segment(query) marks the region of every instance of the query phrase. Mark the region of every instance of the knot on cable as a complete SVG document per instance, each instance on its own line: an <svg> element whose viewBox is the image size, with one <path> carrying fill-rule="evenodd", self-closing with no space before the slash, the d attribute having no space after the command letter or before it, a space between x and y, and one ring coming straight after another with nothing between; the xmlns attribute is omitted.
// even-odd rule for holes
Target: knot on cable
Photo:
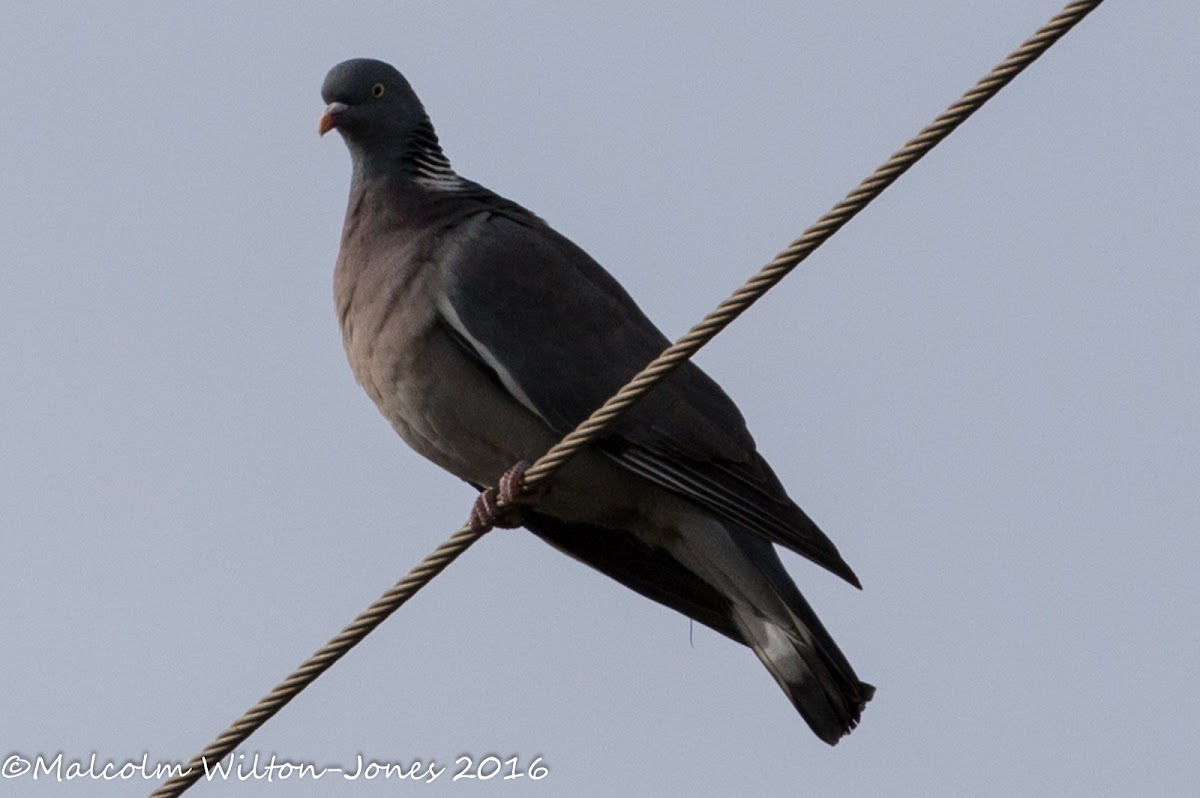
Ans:
<svg viewBox="0 0 1200 798"><path fill-rule="evenodd" d="M523 489L524 474L530 467L530 462L522 460L511 467L499 479L497 487L484 489L475 500L468 522L470 529L477 534L482 534L494 528L515 528L523 525L525 510L535 504L539 498L537 494Z"/></svg>

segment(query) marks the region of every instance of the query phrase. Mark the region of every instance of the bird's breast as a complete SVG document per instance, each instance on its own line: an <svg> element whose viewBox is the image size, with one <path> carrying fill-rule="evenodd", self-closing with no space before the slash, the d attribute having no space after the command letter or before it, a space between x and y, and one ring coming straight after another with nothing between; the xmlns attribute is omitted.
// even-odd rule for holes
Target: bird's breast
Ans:
<svg viewBox="0 0 1200 798"><path fill-rule="evenodd" d="M554 442L554 436L542 420L519 403L473 358L463 351L437 313L438 272L420 247L401 240L382 247L377 239L369 249L345 240L335 273L335 300L346 353L355 376L387 420L411 448L457 476L476 483L494 485L501 474L520 459L535 459ZM373 258L371 252L388 252L388 259Z"/></svg>

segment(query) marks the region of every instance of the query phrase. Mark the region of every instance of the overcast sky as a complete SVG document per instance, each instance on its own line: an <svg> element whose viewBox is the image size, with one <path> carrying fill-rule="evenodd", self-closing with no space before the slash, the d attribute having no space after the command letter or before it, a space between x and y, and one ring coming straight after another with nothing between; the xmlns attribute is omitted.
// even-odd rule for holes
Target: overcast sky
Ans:
<svg viewBox="0 0 1200 798"><path fill-rule="evenodd" d="M608 267L670 336L680 334L1059 9L1058 2L606 3L604 11L550 4L371 3L39 4L6 8L0 34L0 253L0 600L6 624L0 670L0 755L184 762L465 520L471 490L407 450L351 377L334 317L330 285L349 181L349 157L339 137L316 137L323 74L343 58L371 55L397 65L422 97L456 169L539 213ZM193 796L554 795L1139 796L1188 794L1200 780L1200 241L1196 187L1200 182L1200 15L1190 0L1105 4L698 357L735 399L788 490L833 539L866 586L861 593L792 554L784 561L859 673L879 689L858 730L832 750L814 737L751 652L573 562L521 530L492 532L238 750L353 771L358 758L451 768L435 782L232 780L196 785ZM154 782L54 784L24 776L0 783L0 795L147 794ZM462 755L547 765L544 780L450 781Z"/></svg>

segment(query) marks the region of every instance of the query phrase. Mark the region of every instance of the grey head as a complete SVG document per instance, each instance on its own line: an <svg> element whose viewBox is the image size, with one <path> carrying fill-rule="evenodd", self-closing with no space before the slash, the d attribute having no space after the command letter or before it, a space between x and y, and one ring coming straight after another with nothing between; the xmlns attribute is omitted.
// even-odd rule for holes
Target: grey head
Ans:
<svg viewBox="0 0 1200 798"><path fill-rule="evenodd" d="M318 131L322 135L336 128L347 144L354 161L356 176L368 176L379 173L402 173L434 180L452 179L456 177L441 149L431 122L421 102L404 76L392 66L379 60L361 58L344 61L332 68L327 75L322 88L322 96L327 105L319 120Z"/></svg>

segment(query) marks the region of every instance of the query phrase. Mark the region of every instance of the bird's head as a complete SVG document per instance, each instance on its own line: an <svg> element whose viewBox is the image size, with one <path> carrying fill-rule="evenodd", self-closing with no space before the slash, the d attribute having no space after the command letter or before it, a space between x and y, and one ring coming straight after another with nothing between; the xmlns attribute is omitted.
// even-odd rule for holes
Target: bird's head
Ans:
<svg viewBox="0 0 1200 798"><path fill-rule="evenodd" d="M430 138L436 148L436 139L424 107L408 82L399 71L387 63L372 59L353 59L342 62L331 69L322 86L322 97L327 104L318 121L318 132L322 135L336 128L340 132L357 160L360 156L370 160L407 160L415 156L411 149L428 147Z"/></svg>

